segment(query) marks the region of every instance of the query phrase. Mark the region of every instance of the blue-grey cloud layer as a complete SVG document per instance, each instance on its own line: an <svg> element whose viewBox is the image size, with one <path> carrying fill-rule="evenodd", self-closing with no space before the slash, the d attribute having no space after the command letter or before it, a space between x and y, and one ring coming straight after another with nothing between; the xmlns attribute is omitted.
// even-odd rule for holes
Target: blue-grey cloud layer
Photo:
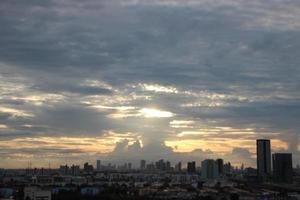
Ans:
<svg viewBox="0 0 300 200"><path fill-rule="evenodd" d="M0 72L1 76L0 87L1 96L0 101L1 106L25 111L33 115L17 115L10 112L0 112L0 124L5 124L9 129L0 129L0 140L4 140L22 137L65 135L78 136L98 136L108 129L123 132L137 132L154 147L174 134L174 130L169 127L169 122L175 119L182 120L187 119L204 122L209 126L229 126L239 128L254 128L258 134L254 137L261 137L260 133L278 133L267 137L281 139L289 144L289 150L297 153L300 111L300 66L300 48L299 33L300 5L296 0L284 1L217 1L184 1L174 0L164 1L156 0L152 2L146 1L52 1L44 2L31 0L26 2L5 0L0 2ZM85 103L93 97L103 99L108 106L131 106L139 108L155 106L175 114L175 118L150 121L138 118L112 119L109 116L114 110L97 110ZM187 93L158 93L143 90L137 85L141 83L157 84L176 88ZM32 101L23 97L27 95L46 96L49 94L58 95L45 98L43 104L37 105ZM90 84L97 80L104 84ZM119 98L127 97L126 101ZM96 104L102 104L100 99ZM156 142L158 134L160 139Z"/></svg>

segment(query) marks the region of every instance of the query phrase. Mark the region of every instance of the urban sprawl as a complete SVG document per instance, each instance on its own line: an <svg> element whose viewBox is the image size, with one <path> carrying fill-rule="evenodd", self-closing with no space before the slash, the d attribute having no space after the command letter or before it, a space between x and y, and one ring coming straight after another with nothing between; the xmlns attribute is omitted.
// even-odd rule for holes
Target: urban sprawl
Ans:
<svg viewBox="0 0 300 200"><path fill-rule="evenodd" d="M202 161L201 165L192 160L184 165L180 162L174 163L161 159L155 162L149 162L141 159L139 167L133 167L129 161L123 165L118 166L111 164L104 165L98 159L94 168L93 164L85 163L82 168L78 165L63 165L56 169L33 168L29 166L25 169L0 169L0 199L33 200L59 200L102 199L106 200L113 199L128 199L137 200L141 199L174 200L183 200L187 199L192 200L211 199L230 200L279 199L300 199L300 171L299 167L293 168L292 157L292 153L275 153L271 155L271 140L261 139L256 141L257 164L257 168L234 167L228 162L224 162L222 158L216 159L207 159Z"/></svg>

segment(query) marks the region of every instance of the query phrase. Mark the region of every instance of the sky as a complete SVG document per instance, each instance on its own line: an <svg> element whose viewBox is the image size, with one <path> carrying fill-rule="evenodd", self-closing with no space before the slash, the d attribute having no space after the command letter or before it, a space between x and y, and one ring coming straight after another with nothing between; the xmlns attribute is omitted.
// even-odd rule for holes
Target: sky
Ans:
<svg viewBox="0 0 300 200"><path fill-rule="evenodd" d="M299 132L300 128L300 2L296 0L101 0L51 0L47 1L33 0L1 0L0 7L0 167L5 168L27 167L29 161L35 167L58 166L62 164L81 164L87 161L93 163L99 158L105 163L116 163L131 162L137 167L140 159L154 161L162 158L174 162L195 160L199 166L200 161L207 158L221 158L235 165L256 166L256 138L271 138L272 152L292 152L294 166L300 162Z"/></svg>

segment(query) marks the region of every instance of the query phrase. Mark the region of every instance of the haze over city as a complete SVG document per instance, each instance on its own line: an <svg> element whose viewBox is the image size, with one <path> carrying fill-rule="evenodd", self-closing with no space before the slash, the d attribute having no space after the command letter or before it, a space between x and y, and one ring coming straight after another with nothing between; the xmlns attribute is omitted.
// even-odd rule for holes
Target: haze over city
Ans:
<svg viewBox="0 0 300 200"><path fill-rule="evenodd" d="M152 161L167 159L173 162L201 161L208 158L222 158L236 166L242 165L256 167L256 139L271 139L272 152L292 152L294 167L300 162L299 142L300 118L300 42L299 38L300 24L300 2L296 0L280 1L236 0L103 0L77 1L65 0L35 1L0 0L0 168L26 168L29 161L36 167L57 167L64 163L81 164L88 161L94 163L99 159L104 163L123 163L129 161L138 167L141 159Z"/></svg>

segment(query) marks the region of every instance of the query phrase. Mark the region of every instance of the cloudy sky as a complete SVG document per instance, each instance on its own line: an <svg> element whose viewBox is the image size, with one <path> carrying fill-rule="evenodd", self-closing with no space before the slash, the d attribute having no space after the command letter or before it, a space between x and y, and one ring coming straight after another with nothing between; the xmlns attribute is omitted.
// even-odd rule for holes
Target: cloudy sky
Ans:
<svg viewBox="0 0 300 200"><path fill-rule="evenodd" d="M30 160L34 166L55 166L66 163L81 164L85 161L95 162L96 158L108 162L121 163L125 161L136 163L142 158L152 161L165 157L173 162L195 160L199 163L202 159L221 157L237 165L255 166L255 138L272 138L272 152L292 152L295 166L300 160L299 132L300 128L300 2L296 0L102 0L51 0L47 1L33 0L1 0L0 7L0 167L26 167Z"/></svg>

